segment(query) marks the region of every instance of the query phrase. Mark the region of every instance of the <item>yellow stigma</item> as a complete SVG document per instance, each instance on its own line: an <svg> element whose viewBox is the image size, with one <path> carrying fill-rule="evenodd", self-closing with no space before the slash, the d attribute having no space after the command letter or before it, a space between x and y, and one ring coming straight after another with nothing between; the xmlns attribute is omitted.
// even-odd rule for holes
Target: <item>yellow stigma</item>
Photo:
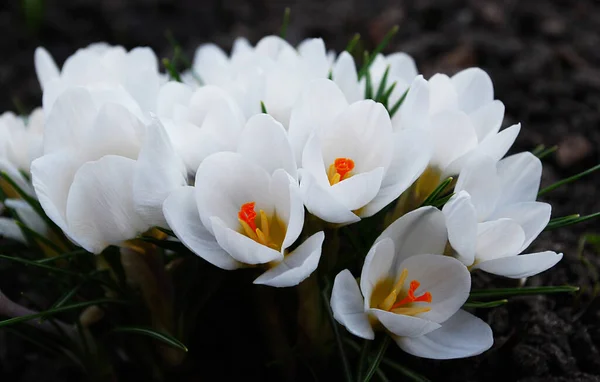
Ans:
<svg viewBox="0 0 600 382"><path fill-rule="evenodd" d="M269 247L278 251L281 249L286 229L284 223L275 218L269 219L264 210L260 210L258 216L255 211L255 202L250 202L242 205L238 213L238 220L241 226L242 233L253 240L261 244Z"/></svg>
<svg viewBox="0 0 600 382"><path fill-rule="evenodd" d="M428 306L414 306L413 303L431 303L432 297L431 292L426 292L419 296L415 296L415 291L419 288L420 284L416 279L410 282L408 290L403 291L403 286L408 276L408 270L404 269L401 273L398 281L392 286L393 281L387 280L383 280L376 285L373 291L371 299L371 306L380 309L394 313L412 316L421 313L427 312L432 309Z"/></svg>

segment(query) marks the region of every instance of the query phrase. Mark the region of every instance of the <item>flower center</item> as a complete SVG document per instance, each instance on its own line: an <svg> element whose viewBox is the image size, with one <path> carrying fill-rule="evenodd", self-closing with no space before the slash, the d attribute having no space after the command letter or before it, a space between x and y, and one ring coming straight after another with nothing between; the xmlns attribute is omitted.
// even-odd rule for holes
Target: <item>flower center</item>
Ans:
<svg viewBox="0 0 600 382"><path fill-rule="evenodd" d="M417 314L427 312L432 309L428 306L414 306L413 303L431 303L432 299L431 293L427 291L417 297L415 294L416 290L419 288L420 284L417 280L413 280L410 282L408 290L404 293L402 293L402 288L408 276L408 270L404 269L402 272L398 281L387 296L381 302L377 304L377 308L399 314L413 316Z"/></svg>
<svg viewBox="0 0 600 382"><path fill-rule="evenodd" d="M283 242L283 238L285 237L285 225L277 220L276 218L269 219L264 210L260 210L258 215L255 211L255 202L249 202L242 205L238 213L238 219L242 228L242 233L253 240L263 245L279 251Z"/></svg>
<svg viewBox="0 0 600 382"><path fill-rule="evenodd" d="M347 179L354 174L351 173L355 166L354 161L348 158L336 158L333 163L329 166L328 171L328 178L330 185L334 185L338 183L343 180Z"/></svg>

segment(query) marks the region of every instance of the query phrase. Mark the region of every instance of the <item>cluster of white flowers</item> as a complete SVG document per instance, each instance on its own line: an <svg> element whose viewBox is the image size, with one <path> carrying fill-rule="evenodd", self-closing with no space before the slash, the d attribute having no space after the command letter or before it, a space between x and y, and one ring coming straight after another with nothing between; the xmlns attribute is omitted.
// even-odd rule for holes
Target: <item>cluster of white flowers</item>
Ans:
<svg viewBox="0 0 600 382"><path fill-rule="evenodd" d="M149 47L130 50L99 43L77 51L60 69L46 50L37 48L34 64L43 90L43 109L35 111L26 121L7 113L0 120L0 166L38 199L48 217L76 244L95 254L112 245L122 246L155 226L170 229L187 248L215 266L229 270L250 266L265 271L253 282L278 287L294 287L316 271L328 233L385 211L389 222L365 258L359 282L348 269L336 276L330 302L335 318L353 334L373 340L375 331L387 331L402 349L417 356L439 359L468 357L486 351L494 341L489 325L461 309L471 290L471 272L478 270L512 278L529 277L554 266L563 256L552 251L521 255L550 221L550 205L535 201L541 178L541 160L527 152L503 158L519 133L520 124L501 130L505 105L495 99L491 79L482 69L469 68L451 77L438 73L427 81L419 74L412 58L404 53L376 56L365 70L358 69L350 53L328 53L321 38L305 40L295 48L279 37L269 35L253 46L244 39L236 39L230 56L212 43L197 48L192 68L177 82L160 73L157 57ZM459 177L443 193L454 192L442 209L420 203L449 176ZM367 97L380 87L385 95L383 104ZM13 200L5 204L16 208L20 201ZM31 186L24 175L31 169Z"/></svg>

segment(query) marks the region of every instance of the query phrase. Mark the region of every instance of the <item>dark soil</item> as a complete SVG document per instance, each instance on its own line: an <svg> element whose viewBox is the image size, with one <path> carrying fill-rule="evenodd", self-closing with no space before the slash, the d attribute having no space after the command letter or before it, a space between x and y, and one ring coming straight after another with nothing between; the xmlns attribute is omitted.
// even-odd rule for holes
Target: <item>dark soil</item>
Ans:
<svg viewBox="0 0 600 382"><path fill-rule="evenodd" d="M43 45L61 62L77 48L101 40L126 46L149 45L162 57L172 54L164 33L169 28L189 54L202 42L213 41L225 47L230 46L235 36L242 35L255 42L263 35L279 31L284 6L292 6L292 16L287 39L294 43L311 36L324 37L328 47L341 51L355 32L360 32L366 47L371 49L393 25L398 24L401 29L388 50L403 50L414 56L421 71L427 76L437 71L452 73L464 67L479 66L486 70L495 82L496 96L506 104L505 126L521 121L523 128L513 151L531 150L539 144L560 146L557 153L545 159L543 186L600 163L600 3L593 0L518 1L458 0L385 1L381 0L279 1L220 1L114 0L99 2L76 0L65 2L47 0L45 10L36 24L36 13L25 14L19 4L37 1L4 1L0 7L0 89L0 110L15 110L15 103L27 111L40 103L40 94L33 67L33 53L36 46ZM388 355L434 381L600 381L600 299L593 297L594 277L600 266L600 254L587 247L581 253L592 265L588 266L579 258L578 242L586 232L600 233L598 220L545 233L534 244L534 250L547 249L564 252L565 258L552 270L528 280L528 285L579 285L582 289L582 294L527 297L512 300L506 307L476 313L488 321L494 330L496 343L493 349L484 355L466 360L435 362L409 357L391 346ZM210 350L209 356L196 354L200 367L212 370L223 380L272 379L269 369L257 363L263 359L259 332L241 319L239 311L235 319L229 318L234 328L219 338L209 326L202 329L202 346ZM64 370L43 354L0 331L0 379L16 381L65 380ZM576 213L587 214L600 211L600 202L596 190L600 183L600 171L593 175L548 194L544 199L553 204L553 217ZM15 276L0 272L0 285L4 288L17 282ZM329 365L335 380L342 380L336 357ZM210 305L216 310L228 301L226 296ZM215 328L220 319L213 317L202 322ZM305 371L298 380L312 380Z"/></svg>

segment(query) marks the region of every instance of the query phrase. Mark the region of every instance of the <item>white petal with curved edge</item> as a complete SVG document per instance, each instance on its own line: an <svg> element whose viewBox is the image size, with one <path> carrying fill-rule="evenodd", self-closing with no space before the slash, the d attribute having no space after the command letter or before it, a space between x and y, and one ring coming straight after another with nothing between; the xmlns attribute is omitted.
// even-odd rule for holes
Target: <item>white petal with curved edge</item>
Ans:
<svg viewBox="0 0 600 382"><path fill-rule="evenodd" d="M359 337L372 340L376 336L370 324L369 319L364 309L364 301L357 283L349 270L345 269L337 275L334 281L330 303L334 318L351 333Z"/></svg>
<svg viewBox="0 0 600 382"><path fill-rule="evenodd" d="M261 244L240 233L229 228L219 217L211 216L212 229L216 239L220 246L234 259L245 264L265 264L274 261L280 261L284 258L280 252Z"/></svg>
<svg viewBox="0 0 600 382"><path fill-rule="evenodd" d="M457 92L459 99L459 105L461 109L468 113L470 113L474 111L488 103L493 101L494 93L492 81L488 74L480 68L468 68L454 75L451 79Z"/></svg>
<svg viewBox="0 0 600 382"><path fill-rule="evenodd" d="M12 163L8 160L4 158L0 158L0 171L6 172L6 173L16 184L19 187L27 194L36 197L35 192L32 186L29 181L25 178L19 169Z"/></svg>
<svg viewBox="0 0 600 382"><path fill-rule="evenodd" d="M459 191L445 204L442 210L446 218L446 224L448 232L448 239L452 247L456 252L456 257L466 266L472 265L475 259L475 251L477 236L477 217L475 208L472 204L470 195L465 191Z"/></svg>
<svg viewBox="0 0 600 382"><path fill-rule="evenodd" d="M316 132L333 123L334 119L348 106L348 102L342 92L334 82L326 79L318 79L310 82L305 88L294 105L291 111L290 121L288 131L290 141L294 150L295 156L298 163L301 161L303 149L311 133Z"/></svg>
<svg viewBox="0 0 600 382"><path fill-rule="evenodd" d="M338 85L340 89L345 95L348 103L356 102L362 98L362 90L358 82L358 76L354 60L350 54L346 51L345 51L340 54L335 63L332 70L332 80Z"/></svg>
<svg viewBox="0 0 600 382"><path fill-rule="evenodd" d="M277 169L283 169L293 177L297 179L297 167L294 155L285 130L281 124L268 114L257 114L249 119L240 136L237 151L238 152L262 167L271 175Z"/></svg>
<svg viewBox="0 0 600 382"><path fill-rule="evenodd" d="M65 91L59 96L54 103L46 121L44 139L44 153L47 154L56 151L69 148L80 148L82 137L88 130L92 128L93 121L96 115L97 109L89 92L83 88L73 87Z"/></svg>
<svg viewBox="0 0 600 382"><path fill-rule="evenodd" d="M396 132L393 136L394 142L394 155L390 165L384 177L379 193L372 201L359 211L359 216L364 217L369 217L378 212L398 197L415 182L427 167L432 154L430 141L427 133L420 129L410 129Z"/></svg>
<svg viewBox="0 0 600 382"><path fill-rule="evenodd" d="M231 270L243 267L243 264L235 260L224 250L219 245L214 237L203 225L198 214L197 206L195 200L194 188L190 186L186 186L172 192L165 200L163 206L163 212L169 226L185 246L197 255L212 264L222 269Z"/></svg>
<svg viewBox="0 0 600 382"><path fill-rule="evenodd" d="M274 201L275 213L286 225L286 233L282 245L282 250L286 249L294 243L300 235L303 227L305 214L304 207L299 191L299 187L295 180L282 169L277 169L272 175L270 187L270 192Z"/></svg>
<svg viewBox="0 0 600 382"><path fill-rule="evenodd" d="M525 234L522 228L515 220L504 218L496 220L480 223L478 225L476 252L476 260L479 262L518 254L525 239Z"/></svg>
<svg viewBox="0 0 600 382"><path fill-rule="evenodd" d="M410 354L420 357L432 359L450 359L463 358L478 355L489 349L493 344L493 334L489 325L480 319L460 309L454 316L442 324L441 328L419 337L398 337L394 339L401 349Z"/></svg>
<svg viewBox="0 0 600 382"><path fill-rule="evenodd" d="M424 128L427 127L429 112L429 89L428 82L424 79L422 75L418 75L412 82L405 99L395 115L393 116L394 128L395 132L401 129Z"/></svg>
<svg viewBox="0 0 600 382"><path fill-rule="evenodd" d="M144 142L135 165L133 184L133 194L136 212L145 220L148 225L166 227L167 223L164 216L162 205L164 201L171 192L179 188L187 185L187 173L184 163L174 150L169 138L158 119L155 117L147 129Z"/></svg>
<svg viewBox="0 0 600 382"><path fill-rule="evenodd" d="M458 95L451 80L447 75L438 73L434 75L429 79L430 93L430 106L429 113L432 115L445 110L458 110Z"/></svg>
<svg viewBox="0 0 600 382"><path fill-rule="evenodd" d="M375 316L384 327L395 336L412 337L418 337L440 328L440 324L414 316L403 315L377 309L369 309L368 311L369 315Z"/></svg>
<svg viewBox="0 0 600 382"><path fill-rule="evenodd" d="M500 196L500 180L497 174L496 163L492 158L485 156L477 156L467 163L459 175L455 188L455 192L464 191L468 192L471 198L471 202L475 208L477 213L477 217L479 221L484 221L492 214L496 207L497 201Z"/></svg>
<svg viewBox="0 0 600 382"><path fill-rule="evenodd" d="M496 134L489 134L480 144L477 150L479 153L490 156L496 160L500 160L508 151L513 144L520 131L521 125L518 123L503 130Z"/></svg>
<svg viewBox="0 0 600 382"><path fill-rule="evenodd" d="M446 110L432 116L430 130L434 147L433 156L431 160L431 165L444 170L455 160L477 147L477 136L468 116L462 112L454 110Z"/></svg>
<svg viewBox="0 0 600 382"><path fill-rule="evenodd" d="M52 57L46 49L42 47L37 47L34 54L34 63L36 74L42 90L44 89L46 83L53 79L59 78L60 74L60 71Z"/></svg>
<svg viewBox="0 0 600 382"><path fill-rule="evenodd" d="M297 49L304 62L308 69L312 77L319 78L317 77L325 78L328 74L330 66L327 57L325 45L322 38L311 38L305 40L298 45Z"/></svg>
<svg viewBox="0 0 600 382"><path fill-rule="evenodd" d="M401 217L384 230L382 234L375 240L376 244L386 238L391 238L394 242L396 255L395 268L399 273L398 267L403 260L411 256L422 254L443 254L447 241L447 232L444 214L435 207L427 206L410 212Z"/></svg>
<svg viewBox="0 0 600 382"><path fill-rule="evenodd" d="M397 275L392 267L395 259L394 243L389 239L385 239L373 245L365 259L361 273L360 282L360 288L364 297L364 310L370 308L370 303L372 292L375 287L379 282L389 278L395 279Z"/></svg>
<svg viewBox="0 0 600 382"><path fill-rule="evenodd" d="M84 164L75 175L68 196L66 211L69 233L82 247L93 253L99 253L109 245L119 245L124 241L134 238L149 227L137 213L134 208L132 188L135 161L124 157L108 155L97 161Z"/></svg>
<svg viewBox="0 0 600 382"><path fill-rule="evenodd" d="M524 202L510 205L499 209L493 215L494 219L509 218L517 222L521 227L525 234L525 240L519 251L520 252L526 249L532 242L543 230L547 225L550 219L551 213L551 205L543 202Z"/></svg>
<svg viewBox="0 0 600 382"><path fill-rule="evenodd" d="M174 81L169 81L161 87L158 95L157 108L157 114L161 117L174 117L175 110L178 105L188 106L192 95L192 88L182 83Z"/></svg>
<svg viewBox="0 0 600 382"><path fill-rule="evenodd" d="M325 164L323 160L321 144L319 136L316 134L311 134L311 135L306 142L302 154L302 164L301 168L304 173L310 173L320 187L327 189L331 186L327 176L327 169L325 168Z"/></svg>
<svg viewBox="0 0 600 382"><path fill-rule="evenodd" d="M15 211L19 219L23 224L37 233L45 237L48 233L48 227L46 223L40 215L32 208L30 204L21 199L6 199L4 203L6 207L10 208Z"/></svg>
<svg viewBox="0 0 600 382"><path fill-rule="evenodd" d="M32 176L32 183L39 201L47 216L58 226L64 231L68 233L69 228L66 222L66 218L67 200L72 182L79 165L71 152L67 151L58 151L41 157L33 161L31 170Z"/></svg>
<svg viewBox="0 0 600 382"><path fill-rule="evenodd" d="M389 75L392 77L390 78L397 77L401 78L405 83L411 83L418 74L418 71L414 59L409 55L403 52L397 52L387 55L385 58L390 66L390 70ZM388 86L390 86L392 82L388 82Z"/></svg>
<svg viewBox="0 0 600 382"><path fill-rule="evenodd" d="M360 218L334 198L328 190L319 185L312 174L302 169L299 170L300 178L300 194L308 211L312 214L327 222L339 224L348 224L360 221Z"/></svg>
<svg viewBox="0 0 600 382"><path fill-rule="evenodd" d="M264 273L254 280L254 284L261 284L276 287L291 287L299 284L311 275L317 267L321 256L322 245L324 240L324 233L321 231L314 234L305 241L292 252L284 256L283 261Z"/></svg>
<svg viewBox="0 0 600 382"><path fill-rule="evenodd" d="M431 311L418 314L417 317L434 322L441 323L447 320L458 311L468 298L471 286L471 279L469 271L461 262L449 256L424 254L406 258L401 264L399 268L408 270L408 276L402 289L407 291L411 281L416 280L421 283L415 292L415 296L430 291L432 298L431 303L413 303L413 306L431 307Z"/></svg>
<svg viewBox="0 0 600 382"><path fill-rule="evenodd" d="M329 191L332 196L350 210L358 210L374 199L379 192L384 174L384 168L380 167L365 173L357 174L330 187Z"/></svg>
<svg viewBox="0 0 600 382"><path fill-rule="evenodd" d="M477 135L479 142L481 142L489 135L498 133L501 127L503 118L504 117L505 107L503 103L498 100L494 100L475 111L469 114Z"/></svg>
<svg viewBox="0 0 600 382"><path fill-rule="evenodd" d="M506 277L517 279L533 276L545 271L557 264L562 259L563 254L550 251L512 256L479 262L474 269L480 269L486 272Z"/></svg>
<svg viewBox="0 0 600 382"><path fill-rule="evenodd" d="M198 47L195 52L193 63L194 70L196 71L205 83L210 84L218 83L226 79L228 70L230 66L228 57L223 50L216 45L211 43L209 44L204 44Z"/></svg>
<svg viewBox="0 0 600 382"><path fill-rule="evenodd" d="M269 190L270 176L263 168L245 159L241 154L228 152L221 152L210 155L202 162L197 170L195 182L196 199L201 220L209 231L213 233L212 217L218 217L227 227L237 230L240 226L238 215L241 206L246 203L255 202L255 210L258 214L261 209L271 216L274 209L273 201Z"/></svg>
<svg viewBox="0 0 600 382"><path fill-rule="evenodd" d="M526 202L535 201L539 188L542 170L541 160L529 152L524 152L507 157L498 163L498 171L502 184L502 191L501 196L498 202L498 207L520 202Z"/></svg>
<svg viewBox="0 0 600 382"><path fill-rule="evenodd" d="M21 243L27 244L27 240L23 234L20 228L16 223L14 219L12 219L5 217L0 217L0 237L2 237L20 242Z"/></svg>

